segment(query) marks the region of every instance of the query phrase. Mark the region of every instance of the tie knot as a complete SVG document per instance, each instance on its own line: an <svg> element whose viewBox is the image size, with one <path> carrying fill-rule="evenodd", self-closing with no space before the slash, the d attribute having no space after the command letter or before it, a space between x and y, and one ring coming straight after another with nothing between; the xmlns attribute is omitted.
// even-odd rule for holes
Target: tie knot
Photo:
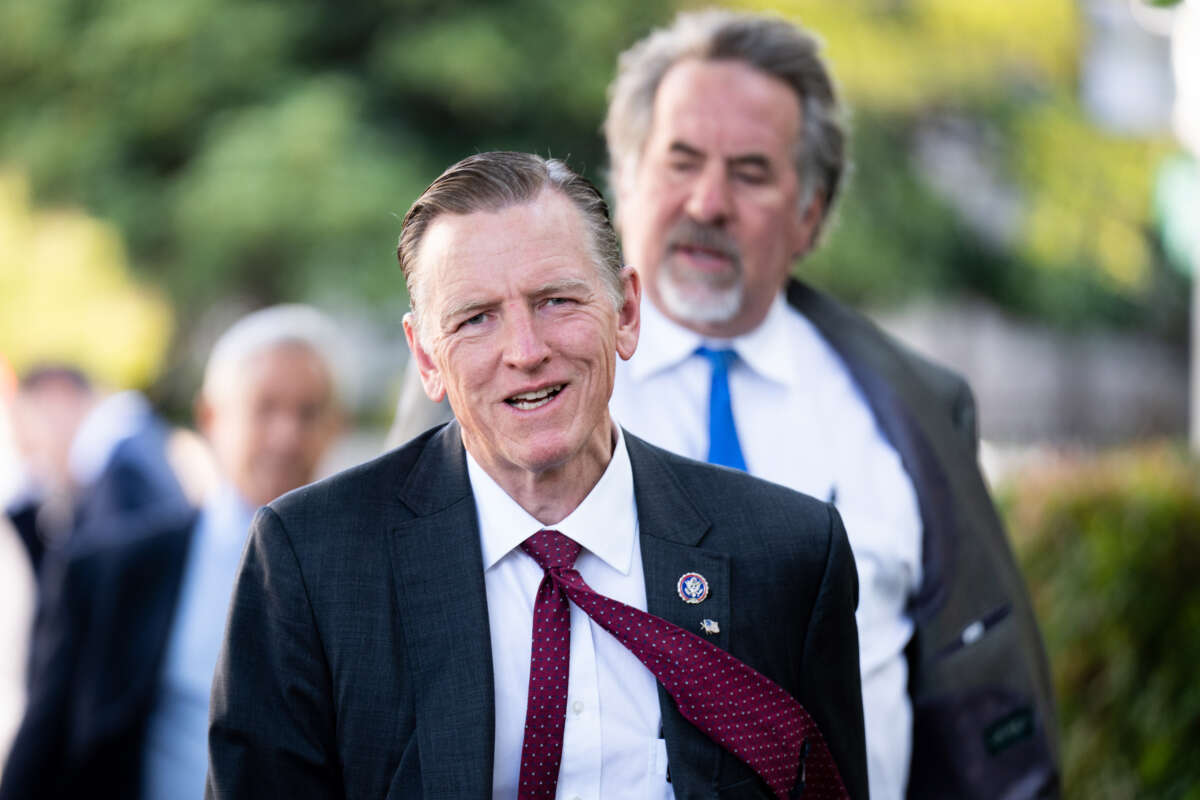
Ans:
<svg viewBox="0 0 1200 800"><path fill-rule="evenodd" d="M528 554L545 570L572 567L581 550L581 546L560 532L553 530L541 530L528 538L521 544L521 548Z"/></svg>
<svg viewBox="0 0 1200 800"><path fill-rule="evenodd" d="M704 346L700 346L696 351L696 353L706 358L711 364L714 370L726 371L731 364L738 358L736 351L730 348L725 348L715 349Z"/></svg>

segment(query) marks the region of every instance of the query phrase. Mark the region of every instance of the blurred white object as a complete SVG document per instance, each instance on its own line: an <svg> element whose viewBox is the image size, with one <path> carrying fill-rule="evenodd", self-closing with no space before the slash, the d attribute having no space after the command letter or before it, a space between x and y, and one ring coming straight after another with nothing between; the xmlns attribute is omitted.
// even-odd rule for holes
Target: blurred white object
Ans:
<svg viewBox="0 0 1200 800"><path fill-rule="evenodd" d="M4 515L0 513L0 774L24 711L28 644L35 601L35 582L29 557L17 534ZM9 423L6 398L0 395L0 510L18 487L20 473Z"/></svg>
<svg viewBox="0 0 1200 800"><path fill-rule="evenodd" d="M1200 159L1200 4L1195 0L1187 0L1176 9L1172 35L1172 62L1175 81L1176 95L1173 119L1177 136L1194 158ZM1200 264L1193 263L1191 271L1193 282L1192 315L1191 416L1191 445L1194 452L1200 453L1200 275Z"/></svg>
<svg viewBox="0 0 1200 800"><path fill-rule="evenodd" d="M35 584L28 556L16 533L3 515L0 515L0 773L21 720L25 705L26 667L28 643L34 608Z"/></svg>
<svg viewBox="0 0 1200 800"><path fill-rule="evenodd" d="M1200 159L1200 4L1195 0L1188 0L1177 8L1172 35L1172 61L1175 80L1176 96L1174 112L1174 125L1178 137L1194 156Z"/></svg>

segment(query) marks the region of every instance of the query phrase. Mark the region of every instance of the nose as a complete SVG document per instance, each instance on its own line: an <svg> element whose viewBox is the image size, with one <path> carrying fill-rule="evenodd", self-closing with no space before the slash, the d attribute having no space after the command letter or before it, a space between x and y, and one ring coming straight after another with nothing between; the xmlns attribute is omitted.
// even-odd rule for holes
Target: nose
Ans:
<svg viewBox="0 0 1200 800"><path fill-rule="evenodd" d="M688 214L698 222L710 224L720 224L729 220L733 212L733 205L730 182L722 164L715 162L705 166L691 187L686 208Z"/></svg>
<svg viewBox="0 0 1200 800"><path fill-rule="evenodd" d="M537 368L549 358L550 350L532 310L527 307L507 314L506 337L504 345L504 359L506 364L520 370L531 371Z"/></svg>
<svg viewBox="0 0 1200 800"><path fill-rule="evenodd" d="M275 409L265 422L266 430L263 440L265 445L273 452L278 454L293 453L301 449L306 425L299 409Z"/></svg>

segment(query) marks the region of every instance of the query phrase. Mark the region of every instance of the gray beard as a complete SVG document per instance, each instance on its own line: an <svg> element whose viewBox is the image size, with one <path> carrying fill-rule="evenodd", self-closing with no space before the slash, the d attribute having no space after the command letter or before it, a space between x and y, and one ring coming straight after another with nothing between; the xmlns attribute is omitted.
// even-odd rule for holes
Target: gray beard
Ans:
<svg viewBox="0 0 1200 800"><path fill-rule="evenodd" d="M659 296L668 314L682 321L704 324L722 323L730 321L741 308L744 292L743 284L740 279L733 285L723 288L712 288L698 282L685 288L674 280L666 264L659 269L656 281Z"/></svg>

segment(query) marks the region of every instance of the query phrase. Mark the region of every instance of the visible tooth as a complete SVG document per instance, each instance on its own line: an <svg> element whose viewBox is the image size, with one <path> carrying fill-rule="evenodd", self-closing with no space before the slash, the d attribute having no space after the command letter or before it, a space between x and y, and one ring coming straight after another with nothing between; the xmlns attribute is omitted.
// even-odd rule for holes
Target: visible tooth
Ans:
<svg viewBox="0 0 1200 800"><path fill-rule="evenodd" d="M561 389L560 385L533 392L519 394L512 397L513 400L520 401L535 401L544 398Z"/></svg>

